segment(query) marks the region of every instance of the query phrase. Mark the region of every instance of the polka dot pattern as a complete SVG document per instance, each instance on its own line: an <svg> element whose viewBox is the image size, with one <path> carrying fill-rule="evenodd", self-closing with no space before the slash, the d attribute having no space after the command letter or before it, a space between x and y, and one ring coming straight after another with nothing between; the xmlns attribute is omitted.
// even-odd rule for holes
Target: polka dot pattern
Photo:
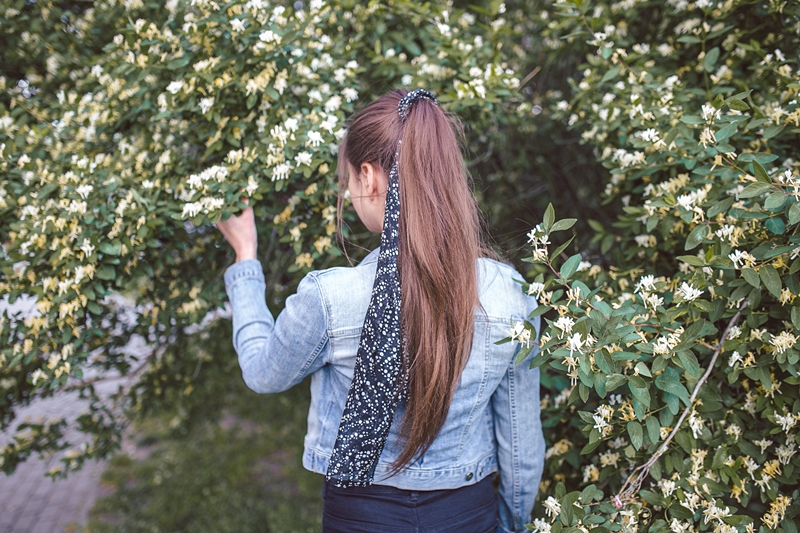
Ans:
<svg viewBox="0 0 800 533"><path fill-rule="evenodd" d="M434 96L429 91L422 89L418 89L408 92L407 95L401 99L398 105L398 112L400 117L403 122L407 118L413 103L422 98L431 100L434 104L438 104Z"/></svg>
<svg viewBox="0 0 800 533"><path fill-rule="evenodd" d="M375 468L386 441L397 403L404 396L400 382L402 334L400 324L401 290L397 266L398 244L399 192L396 157L389 176L383 228L376 275L371 298L360 340L354 374L327 472L326 478L338 487L367 486L373 481Z"/></svg>

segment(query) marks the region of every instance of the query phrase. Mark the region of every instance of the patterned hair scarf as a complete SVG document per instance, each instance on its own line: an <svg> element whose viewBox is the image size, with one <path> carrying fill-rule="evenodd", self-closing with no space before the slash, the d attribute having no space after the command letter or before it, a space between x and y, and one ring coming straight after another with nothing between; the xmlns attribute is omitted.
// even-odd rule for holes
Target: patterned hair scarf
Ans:
<svg viewBox="0 0 800 533"><path fill-rule="evenodd" d="M338 487L367 486L373 482L375 469L385 444L398 402L406 396L405 383L398 383L401 376L403 339L400 320L401 290L397 264L398 254L398 229L400 205L397 158L396 151L389 177L377 270L370 301L362 331L351 385L327 472L326 479ZM398 105L398 115L405 121L414 102L424 97L436 103L432 93L418 88L401 99Z"/></svg>

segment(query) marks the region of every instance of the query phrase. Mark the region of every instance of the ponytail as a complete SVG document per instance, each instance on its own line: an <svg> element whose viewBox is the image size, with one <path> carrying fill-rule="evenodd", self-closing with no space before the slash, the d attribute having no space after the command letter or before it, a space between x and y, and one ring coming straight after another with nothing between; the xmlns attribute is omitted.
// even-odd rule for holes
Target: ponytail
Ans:
<svg viewBox="0 0 800 533"><path fill-rule="evenodd" d="M474 327L474 310L479 303L476 260L487 252L482 244L480 214L469 185L460 146L463 130L457 119L450 117L431 100L421 99L414 103L404 121L399 120L397 104L407 91L394 91L371 103L353 118L340 148L338 168L340 191L347 187L347 163L358 169L363 162L377 164L388 174L400 139L398 159L400 196L399 241L398 265L402 290L401 324L405 335L402 366L407 370L408 399L401 423L401 437L403 448L392 467L394 472L400 471L429 449L444 424L457 383L470 354ZM341 215L342 203L340 194L339 209Z"/></svg>

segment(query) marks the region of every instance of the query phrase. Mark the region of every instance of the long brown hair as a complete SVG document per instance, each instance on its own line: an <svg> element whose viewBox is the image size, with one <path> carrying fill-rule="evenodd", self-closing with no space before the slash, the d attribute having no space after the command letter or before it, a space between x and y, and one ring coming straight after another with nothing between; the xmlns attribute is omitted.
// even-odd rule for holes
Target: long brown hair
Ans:
<svg viewBox="0 0 800 533"><path fill-rule="evenodd" d="M398 472L427 451L432 444L445 421L456 386L470 353L474 327L474 311L479 302L476 260L488 252L482 241L480 212L472 194L461 150L463 131L461 123L428 99L420 99L414 103L405 121L400 120L397 110L398 102L408 91L396 90L375 100L352 118L339 150L338 171L340 192L346 190L348 182L348 162L357 171L365 161L377 165L388 175L400 140L398 160L400 203L398 264L402 291L401 321L405 336L403 366L407 371L409 395L401 425L402 450L393 465L393 472ZM343 203L341 193L339 203L340 221Z"/></svg>

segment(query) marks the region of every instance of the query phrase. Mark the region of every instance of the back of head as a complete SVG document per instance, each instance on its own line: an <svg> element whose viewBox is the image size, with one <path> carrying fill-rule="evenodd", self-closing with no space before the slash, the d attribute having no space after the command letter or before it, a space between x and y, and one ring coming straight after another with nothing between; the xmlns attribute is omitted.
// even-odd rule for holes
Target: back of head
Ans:
<svg viewBox="0 0 800 533"><path fill-rule="evenodd" d="M338 167L340 190L345 190L348 182L348 163L358 170L365 161L377 165L388 175L398 148L400 204L398 264L402 291L401 320L406 340L403 356L408 375L408 399L401 427L404 446L394 465L395 471L401 470L430 447L444 423L456 385L470 352L474 326L474 311L478 301L476 261L483 253L479 211L470 188L460 146L462 131L460 123L448 115L433 101L423 98L413 103L405 120L399 118L397 107L406 90L396 90L377 99L353 117L340 147Z"/></svg>

